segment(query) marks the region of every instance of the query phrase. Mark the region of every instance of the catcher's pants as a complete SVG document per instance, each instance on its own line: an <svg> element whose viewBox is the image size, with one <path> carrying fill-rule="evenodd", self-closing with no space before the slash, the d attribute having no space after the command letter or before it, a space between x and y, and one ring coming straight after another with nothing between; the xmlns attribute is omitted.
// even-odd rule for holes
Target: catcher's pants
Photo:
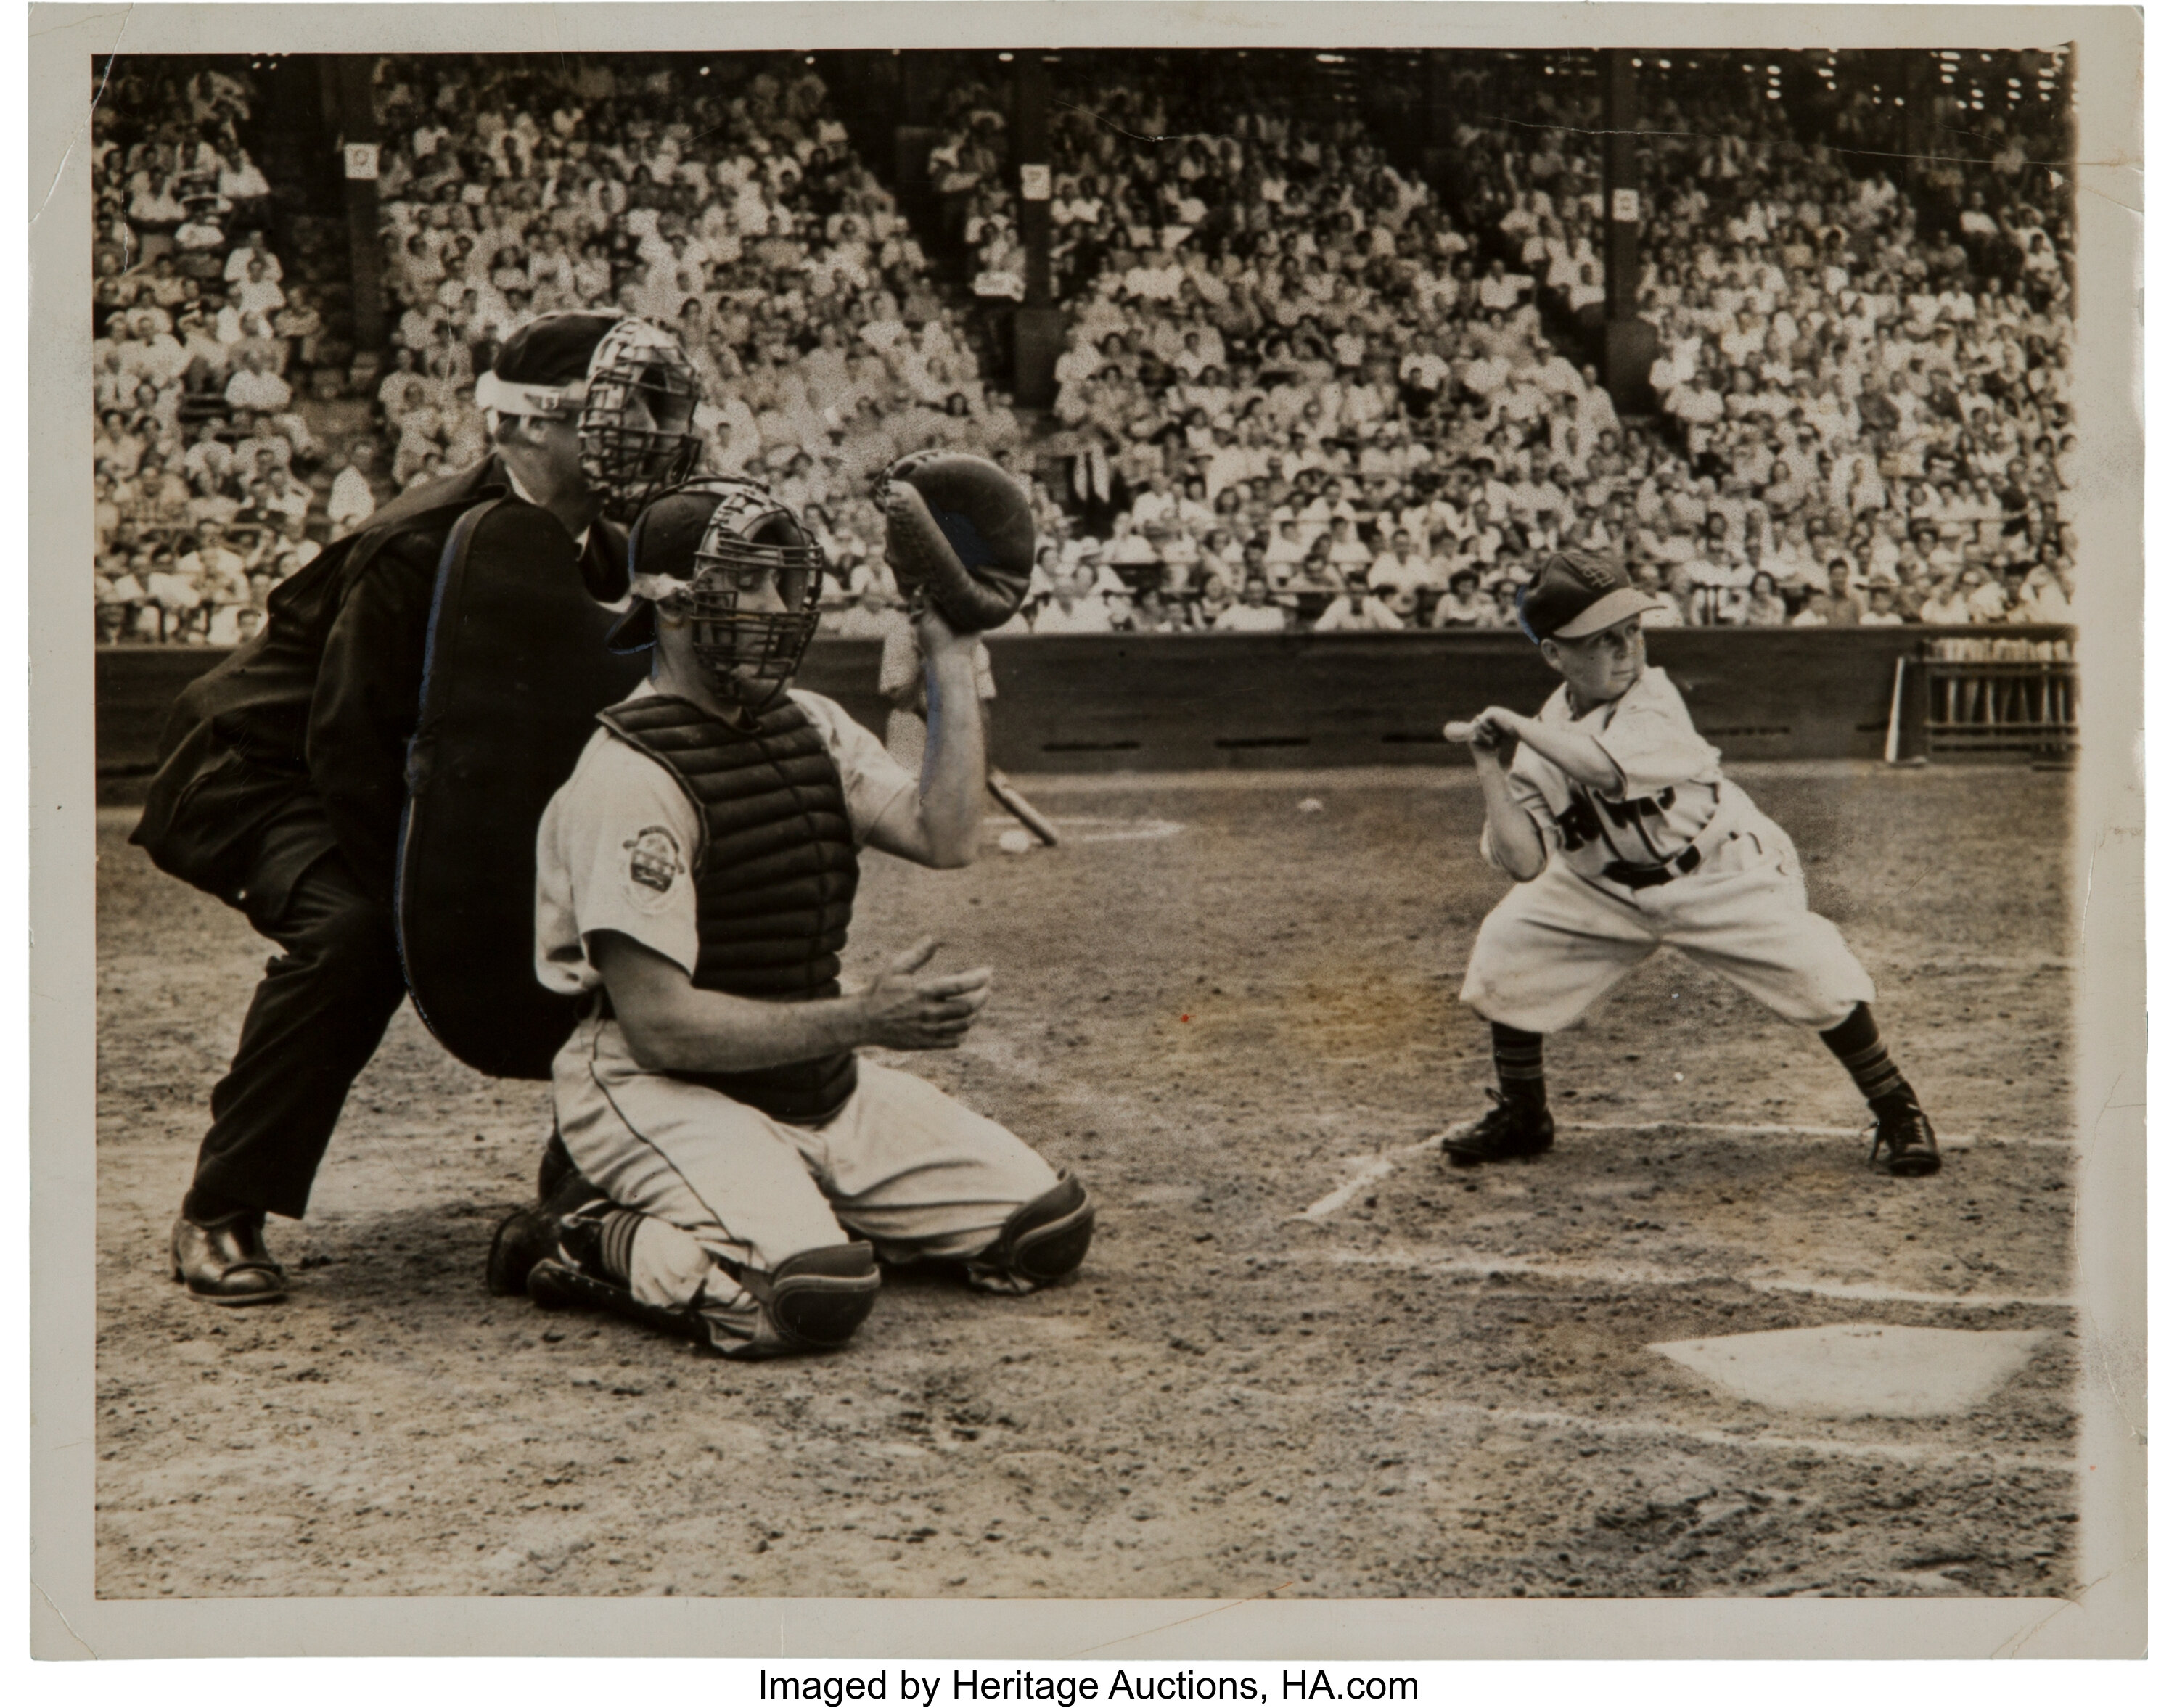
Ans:
<svg viewBox="0 0 2177 1708"><path fill-rule="evenodd" d="M633 1061L617 1021L595 1015L581 1021L554 1061L554 1091L559 1129L575 1164L613 1202L652 1218L636 1237L631 1287L646 1302L676 1306L691 1299L714 1260L768 1271L796 1253L866 1238L886 1261L974 1257L990 1246L1012 1211L1056 1186L1056 1171L1021 1139L914 1076L862 1059L857 1089L841 1112L821 1129L781 1122L712 1089L645 1070Z"/></svg>
<svg viewBox="0 0 2177 1708"><path fill-rule="evenodd" d="M1658 947L1667 944L1723 975L1787 1020L1827 1030L1874 996L1872 981L1831 921L1810 911L1796 850L1784 831L1750 809L1703 835L1704 859L1697 870L1641 891L1574 874L1558 853L1538 877L1514 887L1487 917L1476 939L1460 998L1490 1021L1543 1034L1566 1029Z"/></svg>

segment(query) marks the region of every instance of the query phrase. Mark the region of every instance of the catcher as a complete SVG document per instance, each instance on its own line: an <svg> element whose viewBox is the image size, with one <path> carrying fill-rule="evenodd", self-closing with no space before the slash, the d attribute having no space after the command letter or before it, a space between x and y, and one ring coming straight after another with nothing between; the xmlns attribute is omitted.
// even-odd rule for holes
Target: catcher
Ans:
<svg viewBox="0 0 2177 1708"><path fill-rule="evenodd" d="M1063 1280L1083 1261L1094 1222L1087 1192L1009 1132L911 1075L857 1056L861 1045L914 1051L957 1048L988 1001L990 971L931 972L934 939L907 949L865 990L844 994L838 977L865 846L936 868L969 864L979 830L985 761L974 672L975 630L1001 621L1024 593L1034 539L1025 499L1002 471L972 457L921 457L894 467L888 503L888 557L903 587L913 590L932 719L919 782L833 702L790 685L816 625L824 561L792 515L748 483L699 480L658 499L637 520L629 543L634 607L614 644L652 649L650 681L608 712L538 830L537 963L541 980L584 996L587 1006L554 1067L554 1095L565 1160L548 1156L539 1202L500 1225L488 1260L488 1285L548 1306L602 1307L743 1360L835 1349L866 1318L881 1285L876 1263L943 1262L981 1290L1017 1295Z"/></svg>
<svg viewBox="0 0 2177 1708"><path fill-rule="evenodd" d="M1850 1073L1875 1117L1871 1162L1892 1176L1929 1176L1940 1167L1934 1132L1913 1091L1891 1058L1870 1011L1873 984L1831 922L1811 912L1792 841L1720 772L1718 752L1699 735L1674 685L1645 662L1640 614L1660 603L1634 587L1617 562L1585 551L1553 553L1521 598L1521 627L1564 682L1533 718L1494 707L1444 734L1472 747L1486 808L1482 855L1516 881L1481 926L1460 996L1490 1022L1498 1089L1480 1120L1443 1136L1442 1149L1454 1165L1470 1165L1547 1152L1555 1133L1545 1094L1542 1035L1565 1029L1663 943L1720 973L1786 1019L1814 1028Z"/></svg>
<svg viewBox="0 0 2177 1708"><path fill-rule="evenodd" d="M520 678L537 677L536 695L565 696L570 685L543 661L591 625L601 636L626 590L622 524L650 494L685 479L698 454L696 374L671 334L636 319L572 312L542 317L516 330L477 387L494 438L491 455L463 472L405 494L272 592L265 630L181 695L164 735L162 761L134 838L160 867L233 905L281 947L253 996L231 1070L212 1092L212 1121L172 1236L172 1270L195 1296L225 1307L270 1303L284 1296L287 1278L263 1240L266 1213L300 1219L351 1085L374 1053L412 977L395 925L418 726L429 690L476 686L496 700L518 701ZM500 638L515 656L497 682L461 663L468 648L440 597L452 571L512 591L520 619ZM534 707L512 704L514 735L472 756L485 772L526 763L535 744ZM490 891L502 876L471 843L449 877Z"/></svg>

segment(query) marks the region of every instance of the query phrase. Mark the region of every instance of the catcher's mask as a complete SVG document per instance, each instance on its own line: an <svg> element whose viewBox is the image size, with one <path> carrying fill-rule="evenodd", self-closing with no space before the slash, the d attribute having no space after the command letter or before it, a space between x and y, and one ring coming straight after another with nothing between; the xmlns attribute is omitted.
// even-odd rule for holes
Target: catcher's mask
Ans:
<svg viewBox="0 0 2177 1708"><path fill-rule="evenodd" d="M613 520L625 521L653 499L688 480L701 455L703 442L693 423L701 392L695 371L674 334L650 322L630 317L611 321L589 356L586 372L580 378L553 384L512 376L526 368L516 342L532 330L548 334L554 321L602 321L603 316L546 316L510 339L499 367L477 379L476 401L490 413L570 422L576 426L582 472ZM586 329L570 325L570 336Z"/></svg>
<svg viewBox="0 0 2177 1708"><path fill-rule="evenodd" d="M630 587L639 602L615 630L609 644L621 651L651 644L656 638L656 613L692 624L694 652L717 697L752 712L762 710L785 692L816 631L826 565L824 555L793 514L760 485L739 479L712 477L687 483L658 497L638 516L629 536Z"/></svg>

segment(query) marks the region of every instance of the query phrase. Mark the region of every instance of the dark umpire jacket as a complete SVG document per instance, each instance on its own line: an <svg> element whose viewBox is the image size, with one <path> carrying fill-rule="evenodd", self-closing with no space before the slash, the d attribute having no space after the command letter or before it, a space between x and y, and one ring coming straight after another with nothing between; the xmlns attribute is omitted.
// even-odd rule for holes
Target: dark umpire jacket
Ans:
<svg viewBox="0 0 2177 1708"><path fill-rule="evenodd" d="M252 913L276 918L297 879L321 856L336 847L368 894L390 903L393 895L409 743L417 723L433 598L447 536L463 512L488 499L515 496L504 466L494 455L467 470L406 492L271 592L261 633L182 692L168 720L143 816L132 838L162 870L237 906L248 886ZM601 520L592 526L581 569L592 596L611 603L627 592L624 532Z"/></svg>

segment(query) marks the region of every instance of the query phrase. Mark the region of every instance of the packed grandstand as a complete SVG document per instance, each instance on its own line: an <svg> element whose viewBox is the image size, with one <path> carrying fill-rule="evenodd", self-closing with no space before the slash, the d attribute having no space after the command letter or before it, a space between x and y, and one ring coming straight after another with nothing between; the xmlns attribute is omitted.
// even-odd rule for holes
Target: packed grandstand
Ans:
<svg viewBox="0 0 2177 1708"><path fill-rule="evenodd" d="M1596 369L1605 299L1598 56L1570 52L1457 53L1429 130L1419 55L1105 52L1050 55L1050 294L1067 329L1047 407L1016 407L1007 327L1026 280L1009 54L945 54L927 125L885 130L841 86L869 56L384 57L373 68L384 347L359 348L349 229L296 166L267 62L114 60L94 116L95 612L101 641L231 645L255 630L269 591L395 493L485 454L473 383L512 326L548 309L613 305L675 328L703 376L712 467L765 478L822 537L836 572L827 625L844 635L882 633L897 595L878 553L871 476L906 450L947 444L998 459L1034 492L1045 543L1022 633L1505 627L1541 555L1563 544L1613 550L1667 600L1658 622L1732 625L2068 622L2074 583L2071 73L2065 53L1740 54L1643 56L1639 169L1648 194L1636 310L1657 335L1646 384L1613 400ZM1907 161L1893 145L1906 101L1942 148Z"/></svg>

